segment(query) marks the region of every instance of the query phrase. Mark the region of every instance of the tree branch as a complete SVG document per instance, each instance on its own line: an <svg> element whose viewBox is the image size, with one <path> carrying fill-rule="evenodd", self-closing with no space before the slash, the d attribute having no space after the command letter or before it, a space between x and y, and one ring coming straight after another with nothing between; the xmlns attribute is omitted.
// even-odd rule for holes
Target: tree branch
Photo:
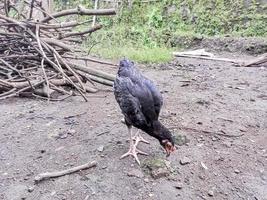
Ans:
<svg viewBox="0 0 267 200"><path fill-rule="evenodd" d="M92 9L86 9L81 6L76 7L78 8L73 9L65 10L55 13L50 16L47 17L40 21L43 23L45 23L49 21L54 18L58 18L63 16L72 15L105 15L114 15L116 14L115 9L100 9L96 10Z"/></svg>

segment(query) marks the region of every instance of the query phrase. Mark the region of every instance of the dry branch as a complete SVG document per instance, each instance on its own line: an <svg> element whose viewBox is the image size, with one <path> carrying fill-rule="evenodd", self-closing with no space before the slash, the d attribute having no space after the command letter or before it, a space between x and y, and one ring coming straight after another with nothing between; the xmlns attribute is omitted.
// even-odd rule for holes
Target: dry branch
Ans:
<svg viewBox="0 0 267 200"><path fill-rule="evenodd" d="M7 82L2 82L2 80L0 80L0 84L6 84L4 83L9 84L5 86L9 88L14 88L19 89L29 86L29 82L25 81L17 82L11 82L5 83ZM70 83L65 79L51 79L49 82L54 85L59 86L63 86L70 85ZM72 80L72 81L77 83L78 82L76 78L73 76L69 78L73 79ZM33 85L34 85L40 81L36 80L30 83L32 84Z"/></svg>
<svg viewBox="0 0 267 200"><path fill-rule="evenodd" d="M205 49L197 49L197 50L181 52L173 52L173 55L177 57L184 57L201 59L218 61L229 62L234 64L237 66L247 67L259 65L267 62L267 53L264 54L252 60L248 61L244 61L233 59L224 58L216 57L211 53L205 51Z"/></svg>
<svg viewBox="0 0 267 200"><path fill-rule="evenodd" d="M116 14L115 9L101 9L97 10L91 9L85 9L84 7L80 6L76 7L78 8L66 10L52 14L52 15L47 17L40 21L43 23L50 21L51 19L60 17L70 15L114 15Z"/></svg>
<svg viewBox="0 0 267 200"><path fill-rule="evenodd" d="M89 78L91 78L89 79L98 83L100 83L104 85L111 86L113 86L113 81L108 80L95 76L88 74L85 75Z"/></svg>
<svg viewBox="0 0 267 200"><path fill-rule="evenodd" d="M65 33L64 35L60 35L60 39L70 37L76 36L80 36L94 32L102 28L102 25L95 25L95 26L87 30L79 32Z"/></svg>
<svg viewBox="0 0 267 200"><path fill-rule="evenodd" d="M250 61L245 62L243 65L245 67L247 67L259 65L267 62L267 53L264 54Z"/></svg>
<svg viewBox="0 0 267 200"><path fill-rule="evenodd" d="M97 163L96 161L91 161L93 162L89 162L83 165L77 166L66 170L51 172L42 173L38 175L34 178L35 182L39 182L45 179L58 177L73 173L78 171L94 167L98 164Z"/></svg>
<svg viewBox="0 0 267 200"><path fill-rule="evenodd" d="M108 73L101 71L91 68L81 65L72 63L69 64L72 65L74 69L79 70L92 75L105 79L109 80L110 81L114 81L115 79L115 75L112 75Z"/></svg>
<svg viewBox="0 0 267 200"><path fill-rule="evenodd" d="M201 55L187 54L179 52L173 52L173 55L177 57L181 57L194 58L208 60L220 61L233 63L238 64L240 63L236 60L225 58L214 57L210 57L205 55L206 56Z"/></svg>
<svg viewBox="0 0 267 200"><path fill-rule="evenodd" d="M72 52L74 51L72 46L68 45L61 41L53 38L42 38L43 41L53 46L56 46L62 48L63 50Z"/></svg>
<svg viewBox="0 0 267 200"><path fill-rule="evenodd" d="M113 64L115 63L108 62L101 60L96 59L87 57L82 57L76 56L76 57L74 56L64 55L61 57L66 58L67 58L79 60L90 61L102 64L114 66L118 66L118 64Z"/></svg>

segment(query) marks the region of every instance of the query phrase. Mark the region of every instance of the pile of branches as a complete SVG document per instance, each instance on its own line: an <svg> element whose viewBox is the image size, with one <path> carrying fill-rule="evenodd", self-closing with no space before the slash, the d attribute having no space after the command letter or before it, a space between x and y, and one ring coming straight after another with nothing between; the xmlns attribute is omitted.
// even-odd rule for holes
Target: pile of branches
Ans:
<svg viewBox="0 0 267 200"><path fill-rule="evenodd" d="M72 19L80 15L92 16L101 15L115 15L115 9L87 9L81 6L74 9L65 10L58 12L50 13L43 8L41 2L36 0L26 1L17 1L22 2L27 6L22 12L16 7L17 2L12 4L10 0L5 0L0 5L0 100L16 96L33 96L53 100L61 100L72 95L79 94L86 100L85 92L98 92L95 86L95 82L110 86L113 85L114 75L89 67L84 61L102 62L101 61L89 58L83 50L79 48L84 37L88 37L93 32L99 30L102 26L98 24L91 26L91 20L60 22L60 18L68 16ZM74 29L79 26L84 27L85 24L88 28L79 32ZM41 13L41 18L39 14L38 21L33 13ZM105 64L112 64L110 63L101 62Z"/></svg>

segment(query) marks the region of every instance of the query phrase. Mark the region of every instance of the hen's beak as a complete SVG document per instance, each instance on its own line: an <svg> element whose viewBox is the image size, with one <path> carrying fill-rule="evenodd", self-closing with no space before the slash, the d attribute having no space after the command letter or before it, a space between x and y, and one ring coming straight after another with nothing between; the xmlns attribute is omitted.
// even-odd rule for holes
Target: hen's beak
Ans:
<svg viewBox="0 0 267 200"><path fill-rule="evenodd" d="M165 146L166 154L167 157L171 155L170 154L176 150L176 147L171 144L171 142L167 142Z"/></svg>

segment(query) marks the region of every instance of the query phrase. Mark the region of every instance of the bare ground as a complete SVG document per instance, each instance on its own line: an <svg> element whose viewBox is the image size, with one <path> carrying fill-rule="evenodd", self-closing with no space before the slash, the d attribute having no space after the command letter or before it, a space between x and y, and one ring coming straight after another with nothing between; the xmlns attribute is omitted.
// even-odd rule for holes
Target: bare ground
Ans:
<svg viewBox="0 0 267 200"><path fill-rule="evenodd" d="M267 200L267 72L265 67L251 68L237 68L227 63L190 59L177 59L168 64L141 68L146 75L156 81L164 96L164 105L161 115L161 120L177 135L185 135L188 139L186 144L178 147L177 151L170 156L166 158L158 142L146 135L146 139L150 141L150 145L140 143L140 148L150 154L149 156L140 156L141 164L140 168L130 156L120 161L119 157L128 150L129 138L126 128L120 121L122 117L113 96L113 92L105 92L89 95L89 102L85 102L79 97L74 97L61 102L45 102L47 101L14 98L1 102L0 129L0 199L9 200L17 199L38 200L71 199L76 200L90 199L94 200L151 199L155 200L196 199L226 199ZM34 185L34 178L38 173L63 169L83 164L94 159L98 162L97 167L61 177L47 180ZM163 161L169 175L156 179L152 178L146 164L155 160ZM185 159L187 157L187 164L181 165L180 161Z"/></svg>

